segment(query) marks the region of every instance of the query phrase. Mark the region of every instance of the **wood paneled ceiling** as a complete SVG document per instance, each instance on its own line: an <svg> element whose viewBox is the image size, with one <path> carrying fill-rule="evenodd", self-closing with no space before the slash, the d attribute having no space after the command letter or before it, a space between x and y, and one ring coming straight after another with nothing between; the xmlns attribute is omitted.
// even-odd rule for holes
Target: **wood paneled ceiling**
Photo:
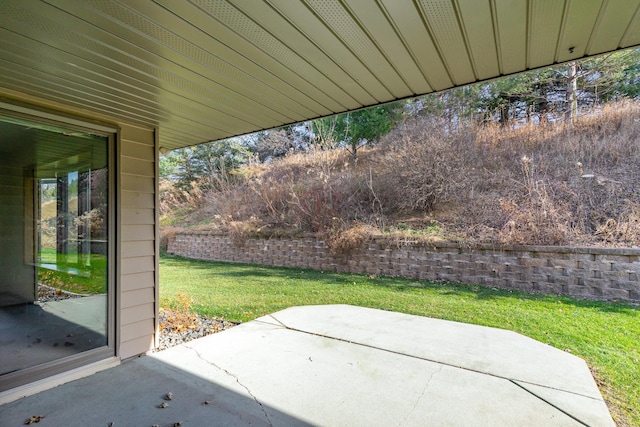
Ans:
<svg viewBox="0 0 640 427"><path fill-rule="evenodd" d="M640 0L193 0L189 1L167 0L6 0L0 1L0 87L36 96L130 122L160 128L160 147L173 149L352 110L629 47L640 45Z"/></svg>

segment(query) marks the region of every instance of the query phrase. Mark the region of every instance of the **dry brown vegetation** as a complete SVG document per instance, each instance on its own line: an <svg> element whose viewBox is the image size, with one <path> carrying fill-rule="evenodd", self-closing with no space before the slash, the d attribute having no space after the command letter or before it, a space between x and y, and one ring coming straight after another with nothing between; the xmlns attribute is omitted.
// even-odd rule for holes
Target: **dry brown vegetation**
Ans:
<svg viewBox="0 0 640 427"><path fill-rule="evenodd" d="M640 105L630 102L607 105L572 124L531 124L508 128L492 125L480 125L452 132L447 132L447 123L437 118L414 118L397 127L374 148L360 151L356 163L347 152L339 150L293 154L270 163L245 166L234 179L209 192L202 192L196 184L189 192L162 185L163 223L225 230L240 239L252 234L271 235L285 233L312 232L333 234L337 247L347 247L370 233L394 233L415 238L448 239L471 245L480 242L519 244L638 246L640 241L640 170ZM360 231L345 235L350 239L334 237L354 227Z"/></svg>

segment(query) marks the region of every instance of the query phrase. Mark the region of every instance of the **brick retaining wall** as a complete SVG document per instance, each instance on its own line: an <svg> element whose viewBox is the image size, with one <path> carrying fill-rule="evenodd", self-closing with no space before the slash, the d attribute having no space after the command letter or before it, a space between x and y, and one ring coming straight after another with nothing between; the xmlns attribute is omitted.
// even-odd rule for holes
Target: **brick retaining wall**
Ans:
<svg viewBox="0 0 640 427"><path fill-rule="evenodd" d="M332 256L324 241L313 236L275 238L250 238L235 244L229 236L203 231L177 232L167 247L169 253L191 258L279 266L309 268L319 270L401 277L425 280L442 280L550 294L561 294L596 299L612 299L640 301L640 249L608 248L584 248L541 246L504 246L481 245L473 248L463 248L451 243L398 243L382 236L374 237L346 255Z"/></svg>

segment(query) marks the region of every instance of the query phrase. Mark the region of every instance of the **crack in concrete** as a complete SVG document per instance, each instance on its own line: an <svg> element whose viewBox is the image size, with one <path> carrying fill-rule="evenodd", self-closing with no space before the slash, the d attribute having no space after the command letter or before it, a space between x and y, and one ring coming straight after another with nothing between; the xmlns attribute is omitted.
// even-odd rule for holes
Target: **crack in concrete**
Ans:
<svg viewBox="0 0 640 427"><path fill-rule="evenodd" d="M226 369L207 359L202 356L196 349L192 347L187 344L183 344L184 347L194 352L199 359L208 364L223 372L235 380L238 385L240 385L259 406L264 415L267 422L269 426L274 426L264 406L251 391L246 385L241 382L237 375L232 373Z"/></svg>
<svg viewBox="0 0 640 427"><path fill-rule="evenodd" d="M540 396L533 391L529 389L518 383L518 381L512 380L508 380L513 384L540 400L551 406L586 427L590 427L588 424L579 419L575 416L567 411L561 408L555 404Z"/></svg>
<svg viewBox="0 0 640 427"><path fill-rule="evenodd" d="M296 330L294 329L289 327L282 322L274 316L271 314L268 315L268 316L284 328L287 329Z"/></svg>
<svg viewBox="0 0 640 427"><path fill-rule="evenodd" d="M522 388L524 388L523 384L531 385L541 387L546 389L553 390L573 395L585 398L604 403L603 397L596 397L582 393L578 392L550 386L542 384L535 383L530 381L523 380L515 378L500 377L496 375L493 375L499 378L506 379L511 382L518 383L522 383L517 385Z"/></svg>
<svg viewBox="0 0 640 427"><path fill-rule="evenodd" d="M416 409L419 403L425 395L429 385L434 375L442 370L442 365L440 365L437 370L433 371L427 380L425 384L421 393L416 400L412 408L407 414L404 419L399 425L405 425L408 420L410 416Z"/></svg>

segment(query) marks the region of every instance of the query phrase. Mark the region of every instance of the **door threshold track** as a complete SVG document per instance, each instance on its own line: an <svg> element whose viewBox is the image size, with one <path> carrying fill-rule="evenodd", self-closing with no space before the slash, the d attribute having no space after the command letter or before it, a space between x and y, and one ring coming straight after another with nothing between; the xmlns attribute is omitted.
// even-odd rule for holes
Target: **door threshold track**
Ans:
<svg viewBox="0 0 640 427"><path fill-rule="evenodd" d="M106 359L95 362L49 377L2 392L0 392L0 405L4 404L51 389L57 386L89 376L101 371L120 365L120 358L116 357L111 357Z"/></svg>

